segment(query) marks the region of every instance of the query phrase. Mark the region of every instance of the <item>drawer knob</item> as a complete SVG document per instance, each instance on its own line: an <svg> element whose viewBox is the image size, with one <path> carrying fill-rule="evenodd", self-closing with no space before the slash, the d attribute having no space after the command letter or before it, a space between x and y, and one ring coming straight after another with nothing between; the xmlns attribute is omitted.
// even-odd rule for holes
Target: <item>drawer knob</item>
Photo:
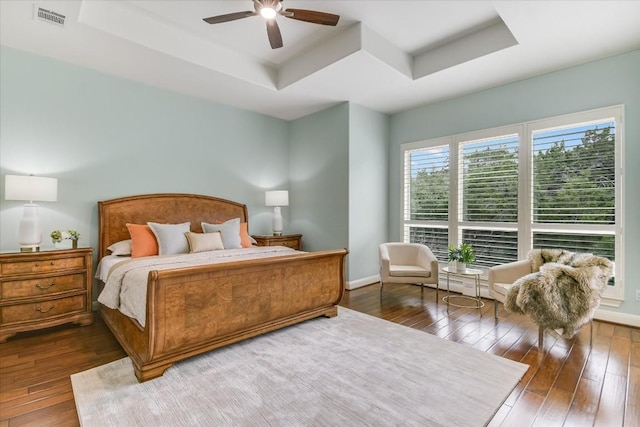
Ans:
<svg viewBox="0 0 640 427"><path fill-rule="evenodd" d="M44 285L36 284L35 286L40 289L42 290L46 290L50 288L55 285L55 282L52 282L52 283L42 286Z"/></svg>
<svg viewBox="0 0 640 427"><path fill-rule="evenodd" d="M35 267L39 267L42 265L38 262L36 262L35 265ZM53 260L52 262L51 260L50 265L52 265L53 267L54 263Z"/></svg>
<svg viewBox="0 0 640 427"><path fill-rule="evenodd" d="M40 305L37 305L35 309L37 311L41 313L46 313L50 311L55 308L55 305L51 305L48 309L42 309Z"/></svg>

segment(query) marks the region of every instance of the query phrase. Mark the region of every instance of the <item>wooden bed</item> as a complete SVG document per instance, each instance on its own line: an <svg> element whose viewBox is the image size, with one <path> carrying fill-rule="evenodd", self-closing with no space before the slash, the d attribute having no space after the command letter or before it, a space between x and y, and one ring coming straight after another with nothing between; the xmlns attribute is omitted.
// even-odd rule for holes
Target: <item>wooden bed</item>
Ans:
<svg viewBox="0 0 640 427"><path fill-rule="evenodd" d="M336 250L294 254L273 258L250 260L168 270L154 270L149 273L147 284L146 327L118 311L101 305L101 315L132 361L136 376L140 382L161 376L174 362L232 343L319 316L337 316L337 305L344 291L344 262L347 250ZM154 194L121 198L99 202L99 258L108 255L107 246L130 238L125 223L145 224L151 222L176 224L190 221L192 231L201 232L200 222L214 223L240 217L242 223L248 221L246 205L210 196L183 194Z"/></svg>

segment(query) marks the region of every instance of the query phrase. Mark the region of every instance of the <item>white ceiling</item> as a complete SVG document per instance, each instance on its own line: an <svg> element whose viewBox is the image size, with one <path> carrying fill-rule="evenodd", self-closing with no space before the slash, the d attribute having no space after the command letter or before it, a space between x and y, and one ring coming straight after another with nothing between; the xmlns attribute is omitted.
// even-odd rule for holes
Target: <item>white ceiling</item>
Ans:
<svg viewBox="0 0 640 427"><path fill-rule="evenodd" d="M252 1L246 0L62 1L0 0L0 44L73 63L125 78L288 120L303 116L344 101L350 101L384 113L393 113L624 52L640 48L640 1L448 1L284 0L283 7L317 10L342 16L336 28L277 17L285 47L275 50L270 49L263 18L258 16L211 26L201 20L205 17L254 9ZM64 28L33 18L34 4L66 16Z"/></svg>

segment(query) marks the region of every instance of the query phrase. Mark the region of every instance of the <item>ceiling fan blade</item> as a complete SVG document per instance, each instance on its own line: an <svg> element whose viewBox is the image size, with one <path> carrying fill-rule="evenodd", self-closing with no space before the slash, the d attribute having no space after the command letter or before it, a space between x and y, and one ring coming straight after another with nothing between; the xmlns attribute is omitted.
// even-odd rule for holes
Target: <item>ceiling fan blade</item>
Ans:
<svg viewBox="0 0 640 427"><path fill-rule="evenodd" d="M299 9L286 9L282 15L289 18L312 23L332 26L336 26L339 20L340 16L333 14L318 11Z"/></svg>
<svg viewBox="0 0 640 427"><path fill-rule="evenodd" d="M278 25L276 19L266 19L267 30L269 41L272 49L282 48L283 44L281 33Z"/></svg>
<svg viewBox="0 0 640 427"><path fill-rule="evenodd" d="M239 12L228 14L215 16L203 19L206 23L213 24L222 23L236 20L256 15L257 13L254 11L242 11L244 12Z"/></svg>

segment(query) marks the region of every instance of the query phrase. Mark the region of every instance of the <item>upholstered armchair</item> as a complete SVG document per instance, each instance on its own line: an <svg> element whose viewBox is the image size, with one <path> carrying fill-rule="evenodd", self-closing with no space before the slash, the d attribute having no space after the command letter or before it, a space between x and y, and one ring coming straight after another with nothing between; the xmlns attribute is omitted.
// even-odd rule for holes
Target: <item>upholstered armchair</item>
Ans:
<svg viewBox="0 0 640 427"><path fill-rule="evenodd" d="M487 271L488 289L489 294L494 300L494 317L498 319L498 307L499 303L504 303L506 298L507 293L513 286L514 282L522 277L532 273L532 264L530 260L526 259L492 267Z"/></svg>
<svg viewBox="0 0 640 427"><path fill-rule="evenodd" d="M601 296L614 272L614 264L606 258L586 253L577 253L555 249L537 249L530 252L527 259L493 267L488 270L488 281L489 293L494 299L496 319L498 314L497 305L502 301L506 310L514 313L528 315L539 327L538 349L541 354L543 350L544 331L548 330L565 338L572 338L586 323L590 323L590 346L592 342L592 321L595 311L600 304Z"/></svg>
<svg viewBox="0 0 640 427"><path fill-rule="evenodd" d="M439 270L438 261L430 249L426 245L414 243L406 243L392 242L390 243L379 244L380 275L380 289L381 293L385 283L395 283L418 284L421 286L421 294L423 294L425 284L436 284L436 298L437 300Z"/></svg>

